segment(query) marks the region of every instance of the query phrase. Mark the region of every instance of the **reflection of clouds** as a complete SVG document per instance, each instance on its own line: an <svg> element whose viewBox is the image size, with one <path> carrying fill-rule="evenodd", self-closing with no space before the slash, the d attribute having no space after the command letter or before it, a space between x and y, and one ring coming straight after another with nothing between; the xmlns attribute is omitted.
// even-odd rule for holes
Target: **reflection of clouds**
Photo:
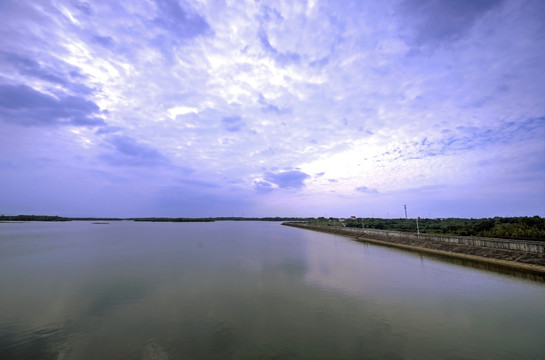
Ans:
<svg viewBox="0 0 545 360"><path fill-rule="evenodd" d="M118 307L125 307L137 302L153 289L152 285L140 280L132 280L128 279L123 281L118 281L112 284L109 284L90 296L91 300L87 308L87 313L91 316L96 316L103 317Z"/></svg>
<svg viewBox="0 0 545 360"><path fill-rule="evenodd" d="M512 314L514 327L518 324L515 318L521 314L528 320L520 325L537 330L529 333L506 331L483 339L483 349L500 347L514 336L521 344L536 343L544 328L529 315L541 308L545 296L543 289L480 274L474 271L425 259L418 255L356 242L337 236L280 226L276 223L250 223L219 222L206 224L118 223L102 227L80 224L65 224L81 229L76 240L55 248L0 262L0 289L17 276L18 285L7 299L0 299L0 328L0 359L13 358L10 348L19 350L22 358L92 359L109 358L157 359L192 358L352 358L363 353L370 358L423 358L422 338L433 334L433 344L424 352L428 358L440 358L445 346L471 343L473 334L466 329L480 329L482 334L497 333L486 327L502 323L497 314ZM475 357L474 347L460 347L460 357ZM53 243L53 235L39 240ZM17 304L5 307L15 296ZM93 245L77 247L85 240ZM32 271L23 272L31 263Z"/></svg>
<svg viewBox="0 0 545 360"><path fill-rule="evenodd" d="M473 296L482 296L498 289L491 288L491 278L498 275L493 272L481 277L472 267L452 265L462 263L454 259L447 259L399 249L358 242L331 234L309 232L308 239L305 243L306 247L307 269L305 281L330 290L354 295L381 299L383 303L398 303L402 300L415 309L424 304L430 305L436 299L443 297L451 299L467 297L468 284L472 284L476 287L470 291ZM493 270L488 266L485 270Z"/></svg>
<svg viewBox="0 0 545 360"><path fill-rule="evenodd" d="M347 293L361 293L380 282L385 280L385 271L387 271L382 264L378 263L376 259L370 256L372 251L367 245L349 241L345 238L328 235L318 235L313 233L313 238L306 242L307 248L307 255L308 270L305 276L305 280L310 283L315 284L322 287Z"/></svg>

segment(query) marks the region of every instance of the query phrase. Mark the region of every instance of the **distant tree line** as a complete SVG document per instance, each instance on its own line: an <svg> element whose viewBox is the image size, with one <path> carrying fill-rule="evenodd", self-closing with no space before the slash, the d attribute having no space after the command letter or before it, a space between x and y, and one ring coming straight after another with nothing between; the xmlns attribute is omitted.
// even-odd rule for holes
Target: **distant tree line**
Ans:
<svg viewBox="0 0 545 360"><path fill-rule="evenodd" d="M72 221L121 221L125 220L143 222L202 222L225 221L304 221L308 221L312 218L284 217L216 217L200 218L178 217L152 217L130 218L119 218L97 217L63 217L57 216L35 215L0 215L0 221Z"/></svg>
<svg viewBox="0 0 545 360"><path fill-rule="evenodd" d="M0 221L70 221L71 219L69 218L57 216L37 215L16 215L12 216L6 215L0 215Z"/></svg>
<svg viewBox="0 0 545 360"><path fill-rule="evenodd" d="M214 219L217 221L301 221L305 222L309 221L314 218L306 217L308 218L292 217L215 217Z"/></svg>
<svg viewBox="0 0 545 360"><path fill-rule="evenodd" d="M99 217L71 217L68 219L75 221L120 221L127 220L122 218L117 218Z"/></svg>
<svg viewBox="0 0 545 360"><path fill-rule="evenodd" d="M126 220L132 220L138 222L214 222L214 218L176 218L154 217L151 217L147 218L131 218Z"/></svg>
<svg viewBox="0 0 545 360"><path fill-rule="evenodd" d="M162 222L202 222L225 221L279 221L277 222L286 221L308 221L312 218L285 217L220 217L198 218L178 218L156 217L151 217L147 218L129 218L125 220L141 221Z"/></svg>
<svg viewBox="0 0 545 360"><path fill-rule="evenodd" d="M538 216L531 217L499 217L479 219L450 218L438 219L427 219L423 218L418 220L419 231L423 233L469 236L492 237L514 239L537 240L545 241L545 219ZM344 224L348 227L361 227L377 229L413 232L417 232L416 219L390 219L368 218L347 219Z"/></svg>

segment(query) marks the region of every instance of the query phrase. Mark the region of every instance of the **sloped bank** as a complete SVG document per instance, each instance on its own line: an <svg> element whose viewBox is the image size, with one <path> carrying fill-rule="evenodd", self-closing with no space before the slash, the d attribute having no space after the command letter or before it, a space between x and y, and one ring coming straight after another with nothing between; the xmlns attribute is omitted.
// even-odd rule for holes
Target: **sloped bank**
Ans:
<svg viewBox="0 0 545 360"><path fill-rule="evenodd" d="M283 225L351 237L358 241L366 242L395 247L416 251L474 261L536 274L545 275L545 242L528 241L467 237L409 233L382 230L325 226L320 226L294 222L285 222Z"/></svg>

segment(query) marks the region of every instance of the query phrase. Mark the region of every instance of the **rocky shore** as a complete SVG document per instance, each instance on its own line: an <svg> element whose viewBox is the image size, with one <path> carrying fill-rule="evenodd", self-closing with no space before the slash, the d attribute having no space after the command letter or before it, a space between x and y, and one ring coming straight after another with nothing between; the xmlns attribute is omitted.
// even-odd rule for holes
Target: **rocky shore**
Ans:
<svg viewBox="0 0 545 360"><path fill-rule="evenodd" d="M335 234L349 237L359 241L372 243L439 255L459 258L478 262L482 262L524 271L545 275L545 254L540 253L485 247L473 246L440 242L429 240L424 237L418 239L405 237L401 236L397 237L389 237L366 234L362 234L340 227L316 226L297 223L285 223L282 225L292 226L305 229Z"/></svg>

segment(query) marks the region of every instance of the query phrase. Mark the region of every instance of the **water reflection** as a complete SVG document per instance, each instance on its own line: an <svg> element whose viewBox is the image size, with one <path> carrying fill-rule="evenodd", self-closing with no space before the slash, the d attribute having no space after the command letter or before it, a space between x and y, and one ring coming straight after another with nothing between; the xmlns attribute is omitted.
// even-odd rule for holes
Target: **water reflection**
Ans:
<svg viewBox="0 0 545 360"><path fill-rule="evenodd" d="M266 223L161 224L116 223L98 227L82 223L43 225L25 233L25 227L0 233L0 241L10 242L11 256L0 259L0 285L5 296L0 297L0 359L176 359L181 358L214 359L423 358L434 359L451 352L461 358L494 357L530 357L545 353L540 338L545 328L545 287L536 283L520 282L468 268L451 265L418 255L354 242L344 238ZM24 246L32 251L16 248L20 238L25 238Z"/></svg>
<svg viewBox="0 0 545 360"><path fill-rule="evenodd" d="M513 268L487 263L460 258L456 258L433 254L425 254L427 255L420 254L422 261L429 259L435 259L447 263L471 268L508 276L520 279L533 281L541 283L545 283L545 275L538 273L534 273L526 271L521 271Z"/></svg>
<svg viewBox="0 0 545 360"><path fill-rule="evenodd" d="M136 303L154 290L154 286L144 281L131 280L127 281L117 281L111 284L106 284L99 289L85 289L86 296L85 297L90 300L86 310L84 312L90 316L96 316L100 317L107 316L109 312L114 311L117 307L122 306L124 307Z"/></svg>
<svg viewBox="0 0 545 360"><path fill-rule="evenodd" d="M60 327L47 327L29 330L21 328L17 326L0 327L0 359L62 359L71 351L67 341L69 327L62 326Z"/></svg>

